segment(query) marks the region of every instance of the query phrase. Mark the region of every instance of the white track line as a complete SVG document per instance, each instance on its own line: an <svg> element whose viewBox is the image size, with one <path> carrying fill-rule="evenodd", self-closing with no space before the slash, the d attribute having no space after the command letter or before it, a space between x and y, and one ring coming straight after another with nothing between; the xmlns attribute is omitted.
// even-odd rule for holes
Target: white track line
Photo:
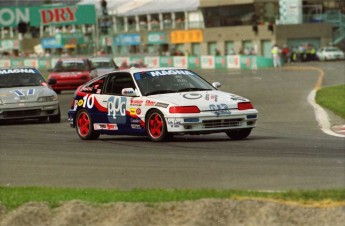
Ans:
<svg viewBox="0 0 345 226"><path fill-rule="evenodd" d="M316 118L320 126L322 131L327 134L332 136L341 137L345 137L345 135L339 134L331 130L331 126L327 112L319 105L315 102L315 98L317 90L318 89L313 89L308 96L308 101L312 106L314 110Z"/></svg>

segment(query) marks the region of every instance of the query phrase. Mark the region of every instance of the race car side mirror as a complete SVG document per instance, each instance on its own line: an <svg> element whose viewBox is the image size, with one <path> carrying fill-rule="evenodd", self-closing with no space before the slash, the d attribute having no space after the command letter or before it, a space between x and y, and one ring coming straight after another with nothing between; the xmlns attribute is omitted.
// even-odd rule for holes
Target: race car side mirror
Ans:
<svg viewBox="0 0 345 226"><path fill-rule="evenodd" d="M122 89L121 95L122 94L124 96L134 97L138 96L136 90L135 90L132 88L126 88Z"/></svg>
<svg viewBox="0 0 345 226"><path fill-rule="evenodd" d="M213 81L212 86L216 88L220 88L221 87L221 83L219 82L214 82Z"/></svg>
<svg viewBox="0 0 345 226"><path fill-rule="evenodd" d="M57 80L54 78L48 80L48 85L53 85L57 83Z"/></svg>

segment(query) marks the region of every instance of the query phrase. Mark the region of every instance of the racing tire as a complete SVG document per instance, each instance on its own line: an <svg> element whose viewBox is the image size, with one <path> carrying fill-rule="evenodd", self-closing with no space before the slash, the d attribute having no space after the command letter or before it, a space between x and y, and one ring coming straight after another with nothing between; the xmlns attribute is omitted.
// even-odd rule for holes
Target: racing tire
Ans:
<svg viewBox="0 0 345 226"><path fill-rule="evenodd" d="M49 116L49 122L52 123L57 123L61 122L61 118L60 107L58 107L58 114L56 115Z"/></svg>
<svg viewBox="0 0 345 226"><path fill-rule="evenodd" d="M226 132L227 136L231 138L233 140L241 140L247 138L250 134L252 130L251 128L249 129L242 129L234 130L230 130Z"/></svg>
<svg viewBox="0 0 345 226"><path fill-rule="evenodd" d="M93 125L92 119L88 111L87 111L83 109L78 112L76 118L76 130L79 137L83 140L93 140L97 139L100 135L100 133L99 132L94 130Z"/></svg>
<svg viewBox="0 0 345 226"><path fill-rule="evenodd" d="M150 111L147 117L146 124L146 131L151 141L158 142L167 140L169 137L173 137L167 132L167 127L165 119L162 113L158 110L153 110L151 111Z"/></svg>

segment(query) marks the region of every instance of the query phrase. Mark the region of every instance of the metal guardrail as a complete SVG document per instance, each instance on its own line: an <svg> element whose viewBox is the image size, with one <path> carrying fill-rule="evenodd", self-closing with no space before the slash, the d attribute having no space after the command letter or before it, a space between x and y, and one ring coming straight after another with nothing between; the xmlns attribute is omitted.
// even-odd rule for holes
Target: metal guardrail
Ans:
<svg viewBox="0 0 345 226"><path fill-rule="evenodd" d="M341 11L339 10L333 10L325 13L322 17L324 22L331 24L336 29L333 33L333 44L337 44L343 40L345 39L345 14L341 13Z"/></svg>
<svg viewBox="0 0 345 226"><path fill-rule="evenodd" d="M333 33L333 44L337 44L342 41L345 40L345 14L341 14L339 10L339 25L338 23L339 28Z"/></svg>

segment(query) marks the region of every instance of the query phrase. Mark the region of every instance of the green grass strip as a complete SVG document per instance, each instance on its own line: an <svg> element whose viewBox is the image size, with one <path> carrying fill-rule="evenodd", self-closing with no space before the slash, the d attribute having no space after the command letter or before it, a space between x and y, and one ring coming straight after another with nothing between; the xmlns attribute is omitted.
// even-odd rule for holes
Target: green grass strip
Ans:
<svg viewBox="0 0 345 226"><path fill-rule="evenodd" d="M323 107L328 109L332 111L336 114L343 118L345 118L345 85L340 85L336 86L328 87L321 88L321 89L317 91L316 98L316 102Z"/></svg>
<svg viewBox="0 0 345 226"><path fill-rule="evenodd" d="M345 189L325 190L299 191L273 192L248 191L236 190L218 190L206 189L186 190L142 189L135 189L127 191L123 191L110 189L86 189L39 187L0 187L0 204L5 206L9 209L13 209L27 202L44 202L53 208L59 206L63 202L73 200L80 200L98 204L117 202L142 202L151 203L177 201L195 200L199 199L208 198L233 199L238 198L260 198L287 201L293 201L302 203L327 201L336 202L345 202Z"/></svg>

